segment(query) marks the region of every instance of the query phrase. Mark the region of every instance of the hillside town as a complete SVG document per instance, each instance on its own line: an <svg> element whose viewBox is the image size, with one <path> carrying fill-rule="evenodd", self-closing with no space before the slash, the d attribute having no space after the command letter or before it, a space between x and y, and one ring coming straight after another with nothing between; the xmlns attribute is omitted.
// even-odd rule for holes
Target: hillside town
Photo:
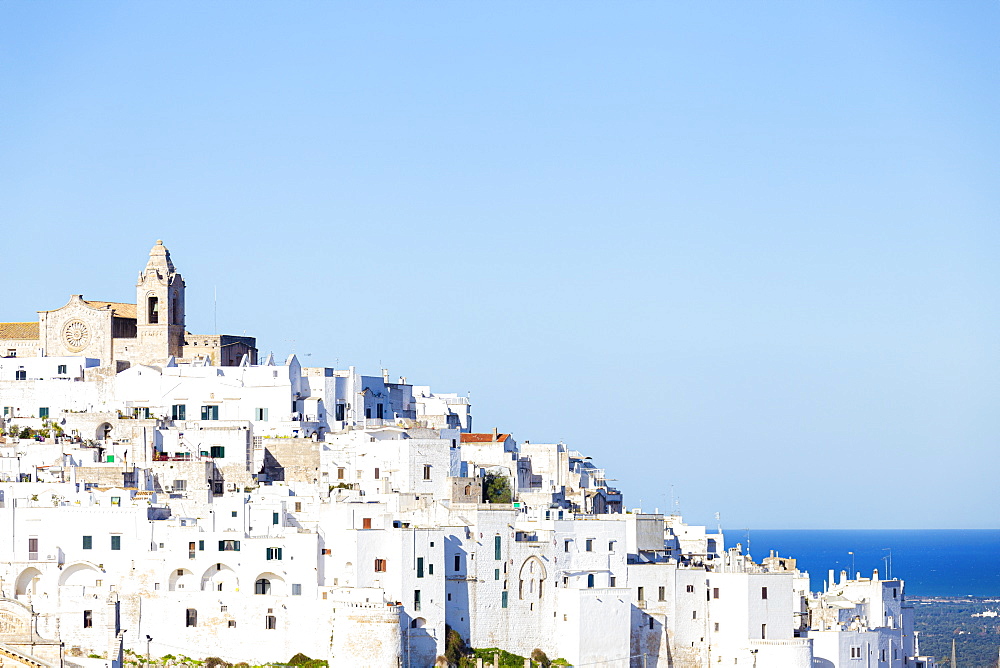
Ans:
<svg viewBox="0 0 1000 668"><path fill-rule="evenodd" d="M813 584L792 558L773 553L757 562L738 544L726 544L721 530L685 524L682 517L630 508L601 465L566 443L536 443L491 426L477 431L469 398L381 372L304 366L296 356L260 355L253 336L190 334L185 317L185 283L162 242L154 244L135 284L135 303L93 301L78 294L32 321L0 323L0 666L118 668L167 655L264 665L300 654L338 666L421 668L446 665L450 630L472 648L499 648L523 657L563 658L571 666L674 668L721 666L809 668L934 668L934 660L921 655L903 580L831 570Z"/></svg>

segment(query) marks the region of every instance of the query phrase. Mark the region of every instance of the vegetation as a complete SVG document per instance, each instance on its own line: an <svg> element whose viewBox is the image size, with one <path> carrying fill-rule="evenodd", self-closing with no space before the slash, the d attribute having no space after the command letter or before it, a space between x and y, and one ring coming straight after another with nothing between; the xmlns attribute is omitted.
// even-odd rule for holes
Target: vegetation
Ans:
<svg viewBox="0 0 1000 668"><path fill-rule="evenodd" d="M536 647L532 652L530 657L531 661L536 663L543 668L549 668L551 662L550 661L544 651Z"/></svg>
<svg viewBox="0 0 1000 668"><path fill-rule="evenodd" d="M487 472L483 478L483 498L485 502L496 503L512 503L512 492L507 477L500 473L492 472Z"/></svg>
<svg viewBox="0 0 1000 668"><path fill-rule="evenodd" d="M910 598L914 604L915 626L920 633L920 650L922 654L936 657L939 666L950 667L951 643L955 639L958 665L964 668L998 668L998 649L1000 645L1000 617L972 617L989 610L995 611L1000 610L1000 603L995 599L962 598L958 599L924 599Z"/></svg>
<svg viewBox="0 0 1000 668"><path fill-rule="evenodd" d="M328 662L324 660L314 660L300 652L296 654L288 661L288 665L295 666L302 666L308 668L318 668L327 666Z"/></svg>

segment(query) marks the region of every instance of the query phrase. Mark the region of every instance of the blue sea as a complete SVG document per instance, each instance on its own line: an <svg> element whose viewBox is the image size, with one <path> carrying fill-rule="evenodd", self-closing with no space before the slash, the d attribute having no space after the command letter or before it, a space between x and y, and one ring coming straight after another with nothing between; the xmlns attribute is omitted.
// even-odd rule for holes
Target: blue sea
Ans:
<svg viewBox="0 0 1000 668"><path fill-rule="evenodd" d="M839 576L840 569L862 573L862 577L871 577L873 569L878 569L883 578L887 572L891 553L891 576L905 580L905 590L909 596L941 597L1000 597L1000 530L751 530L749 534L750 551L756 562L768 556L770 550L776 550L782 556L796 558L798 569L809 571L812 591L821 590L829 569L834 569ZM746 529L725 530L725 541L728 548L740 542L746 552L748 533Z"/></svg>

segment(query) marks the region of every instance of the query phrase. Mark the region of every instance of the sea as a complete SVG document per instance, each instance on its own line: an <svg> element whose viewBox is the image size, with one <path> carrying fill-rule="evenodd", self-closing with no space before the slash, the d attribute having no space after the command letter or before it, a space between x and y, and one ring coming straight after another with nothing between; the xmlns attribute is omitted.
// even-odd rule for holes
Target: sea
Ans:
<svg viewBox="0 0 1000 668"><path fill-rule="evenodd" d="M870 578L875 568L883 579L888 575L905 581L905 591L909 597L1000 597L1000 530L781 530L732 529L724 531L726 548L741 542L745 553L748 546L753 557L758 563L774 549L782 556L795 558L799 569L809 571L811 591L821 591L829 569L835 570L838 580L841 569Z"/></svg>

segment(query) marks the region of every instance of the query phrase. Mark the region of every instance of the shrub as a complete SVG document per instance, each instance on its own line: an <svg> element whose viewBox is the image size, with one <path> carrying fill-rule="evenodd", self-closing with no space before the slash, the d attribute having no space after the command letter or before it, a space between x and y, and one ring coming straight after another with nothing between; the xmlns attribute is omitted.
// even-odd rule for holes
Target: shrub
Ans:
<svg viewBox="0 0 1000 668"><path fill-rule="evenodd" d="M458 665L462 659L469 653L469 648L459 633L451 627L446 624L446 644L445 657L450 665Z"/></svg>
<svg viewBox="0 0 1000 668"><path fill-rule="evenodd" d="M539 648L535 648L532 652L529 658L534 662L538 663L542 668L549 668L550 664L550 661L544 651Z"/></svg>
<svg viewBox="0 0 1000 668"><path fill-rule="evenodd" d="M507 477L500 473L489 472L484 475L483 482L483 500L492 503L512 503L512 493Z"/></svg>

